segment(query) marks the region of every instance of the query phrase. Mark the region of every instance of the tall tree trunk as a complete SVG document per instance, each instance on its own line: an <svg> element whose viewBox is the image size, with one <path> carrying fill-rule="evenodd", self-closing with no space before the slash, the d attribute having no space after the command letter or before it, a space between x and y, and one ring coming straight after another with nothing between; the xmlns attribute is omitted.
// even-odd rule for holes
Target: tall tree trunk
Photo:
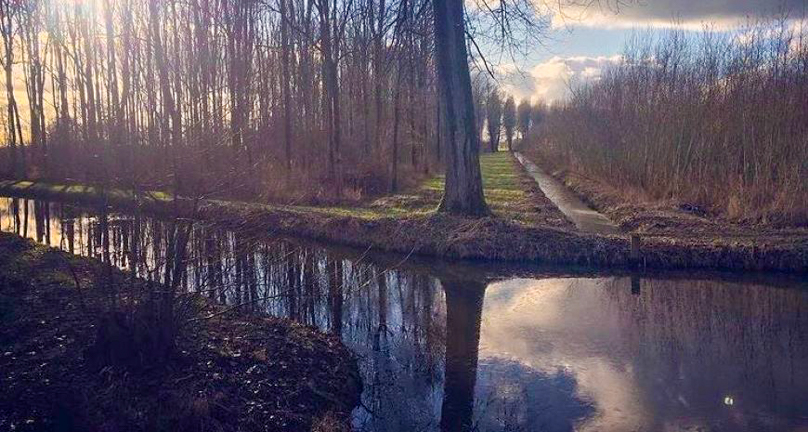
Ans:
<svg viewBox="0 0 808 432"><path fill-rule="evenodd" d="M292 10L293 4L291 0L280 0L281 38L281 52L282 58L281 65L284 112L283 117L285 158L287 170L291 171L292 159L292 125L291 88L290 65L290 55L291 47L289 41L289 22L294 15Z"/></svg>
<svg viewBox="0 0 808 432"><path fill-rule="evenodd" d="M97 147L92 151L96 151L98 145L98 137L96 109L96 100L94 86L95 72L93 66L95 64L94 55L94 51L90 19L92 17L86 14L83 25L83 38L85 55L84 74L84 83L86 86L86 117L87 139L92 146ZM77 15L80 16L79 7L77 3ZM83 101L81 106L85 106Z"/></svg>
<svg viewBox="0 0 808 432"><path fill-rule="evenodd" d="M324 84L323 106L326 133L328 141L328 174L333 187L335 196L340 197L342 188L342 181L340 147L341 135L341 126L337 61L338 57L337 31L332 29L332 21L335 19L331 17L330 0L321 0L319 4L321 35L321 47L323 59L322 69Z"/></svg>
<svg viewBox="0 0 808 432"><path fill-rule="evenodd" d="M390 189L393 193L398 192L398 181L399 137L400 113L401 81L400 71L397 76L394 94L393 109L394 113L392 145L391 166L391 182Z"/></svg>
<svg viewBox="0 0 808 432"><path fill-rule="evenodd" d="M8 113L7 138L10 146L11 170L14 177L19 178L24 177L24 169L20 169L20 165L17 159L17 132L15 126L19 121L16 109L16 101L14 91L13 75L14 49L14 39L13 22L11 14L11 4L6 4L1 10L4 16L0 17L2 27L2 31L4 46L4 58L3 63L5 75L6 92ZM21 147L23 142L19 142Z"/></svg>
<svg viewBox="0 0 808 432"><path fill-rule="evenodd" d="M479 139L475 130L475 117L466 45L463 0L432 0L434 12L434 27L436 50L437 72L445 123L445 153L447 166L445 190L439 211L468 215L486 215L489 211L484 199L479 161Z"/></svg>
<svg viewBox="0 0 808 432"><path fill-rule="evenodd" d="M384 89L384 69L383 65L384 59L383 43L385 35L385 31L384 27L386 16L386 4L385 0L380 0L379 5L379 10L377 16L377 28L373 43L373 62L375 86L375 110L376 112L374 138L377 152L382 148L384 110L382 100ZM372 0L370 5L371 17L371 26L373 19L373 4Z"/></svg>

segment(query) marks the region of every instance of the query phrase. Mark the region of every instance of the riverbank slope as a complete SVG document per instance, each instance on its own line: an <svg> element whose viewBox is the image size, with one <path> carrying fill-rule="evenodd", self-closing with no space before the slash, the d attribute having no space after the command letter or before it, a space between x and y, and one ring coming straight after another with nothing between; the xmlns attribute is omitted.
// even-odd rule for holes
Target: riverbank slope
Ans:
<svg viewBox="0 0 808 432"><path fill-rule="evenodd" d="M639 254L633 254L628 234L607 235L589 234L579 231L541 191L510 154L500 153L481 157L486 197L492 210L492 216L473 219L435 213L443 185L443 179L437 176L416 190L381 198L358 207L325 207L278 205L228 201L217 199L175 199L164 193L135 194L118 190L109 190L103 195L110 206L187 218L205 219L242 229L307 238L366 249L458 259L475 259L536 262L547 264L622 267L639 266L662 269L705 269L804 272L808 271L808 232L769 242L741 241L734 237L690 238L667 236L642 236ZM80 185L60 185L7 181L0 183L0 194L96 205L104 199L97 188Z"/></svg>
<svg viewBox="0 0 808 432"><path fill-rule="evenodd" d="M287 320L232 310L191 295L193 312L185 316L173 355L159 364L148 356L101 363L97 353L112 324L107 317L139 312L124 308L142 287L136 280L93 259L82 258L42 246L16 236L0 233L0 370L4 371L0 380L0 430L31 431L84 430L143 431L151 430L222 431L313 430L333 431L348 430L350 412L359 401L361 385L354 356L334 337ZM144 341L118 341L117 353L127 351L129 345ZM108 309L111 296L117 299L118 311L111 315Z"/></svg>

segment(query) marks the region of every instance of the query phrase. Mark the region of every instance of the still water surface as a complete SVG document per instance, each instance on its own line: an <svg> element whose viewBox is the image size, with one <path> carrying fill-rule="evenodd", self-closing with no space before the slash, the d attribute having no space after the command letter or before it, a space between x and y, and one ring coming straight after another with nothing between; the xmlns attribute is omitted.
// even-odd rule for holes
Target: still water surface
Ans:
<svg viewBox="0 0 808 432"><path fill-rule="evenodd" d="M532 276L529 269L512 278L508 272L476 271L471 265L410 264L413 259L381 258L360 250L352 252L203 224L170 223L140 215L101 212L62 204L0 197L0 231L13 232L74 253L106 260L146 278L162 280L170 243L180 229L191 233L181 285L221 301L297 320L336 334L357 354L365 387L361 406L353 412L356 431L420 431L473 429L491 431L808 431L808 288L804 281L767 278L765 282L735 278L726 281L714 276L690 279L668 275L633 277L571 277L563 271L548 279L546 269Z"/></svg>

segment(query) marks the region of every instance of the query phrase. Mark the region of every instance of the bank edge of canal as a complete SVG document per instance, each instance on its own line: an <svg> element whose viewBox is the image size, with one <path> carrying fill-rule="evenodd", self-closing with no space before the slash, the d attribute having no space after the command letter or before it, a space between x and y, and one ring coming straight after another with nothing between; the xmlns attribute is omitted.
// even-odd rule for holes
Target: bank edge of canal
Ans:
<svg viewBox="0 0 808 432"><path fill-rule="evenodd" d="M610 235L586 233L574 228L522 223L516 220L494 216L472 219L432 212L385 216L363 217L349 212L329 212L288 205L274 205L207 199L200 200L172 199L169 195L161 193L136 195L113 189L103 194L98 189L81 186L55 186L44 183L0 181L0 194L13 197L23 197L97 206L103 201L109 206L131 211L142 211L157 215L210 221L234 228L268 234L298 237L365 249L454 259L493 260L575 266L662 269L687 269L808 273L808 235L774 239L698 236L650 236L632 239L626 234Z"/></svg>
<svg viewBox="0 0 808 432"><path fill-rule="evenodd" d="M355 357L336 337L286 319L229 309L212 303L200 296L189 294L194 313L186 316L172 355L158 366L143 360L143 353L99 364L98 350L110 334L128 334L126 325L118 321L120 314L139 313L140 309L122 306L143 282L93 259L74 256L10 234L0 233L0 358L0 430L29 431L90 430L141 431L147 430L296 431L320 430L324 432L349 430L351 410L359 403L362 386ZM137 342L123 336L110 352L123 357ZM119 301L110 313L110 289Z"/></svg>

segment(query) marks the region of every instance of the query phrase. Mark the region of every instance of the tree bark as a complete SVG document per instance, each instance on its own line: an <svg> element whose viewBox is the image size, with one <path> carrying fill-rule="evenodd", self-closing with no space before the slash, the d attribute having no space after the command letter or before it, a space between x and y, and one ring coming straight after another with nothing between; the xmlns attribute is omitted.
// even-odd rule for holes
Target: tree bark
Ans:
<svg viewBox="0 0 808 432"><path fill-rule="evenodd" d="M284 109L283 118L284 140L284 146L287 170L291 172L292 162L292 120L290 62L290 54L291 48L289 40L289 20L290 22L294 13L289 11L293 5L292 0L280 0L281 40L281 62L282 86Z"/></svg>
<svg viewBox="0 0 808 432"><path fill-rule="evenodd" d="M392 144L391 167L391 180L390 191L394 193L398 192L398 173L399 143L400 108L401 79L400 72L396 80L396 84L394 92L393 111L393 131Z"/></svg>
<svg viewBox="0 0 808 432"><path fill-rule="evenodd" d="M6 93L8 113L7 137L10 149L11 166L10 167L12 175L16 178L23 178L25 174L18 164L17 157L17 137L15 125L19 120L15 113L16 102L14 92L13 75L14 49L13 45L14 37L13 23L11 15L11 5L6 3L5 8L0 9L4 16L0 17L0 24L2 24L2 31L4 46L4 55L3 66L5 74ZM25 145L20 141L20 146Z"/></svg>
<svg viewBox="0 0 808 432"><path fill-rule="evenodd" d="M463 0L432 0L434 12L434 28L436 48L437 72L445 123L444 130L446 134L444 139L446 162L446 181L444 194L439 211L467 215L486 215L489 211L484 199L479 161L479 139L475 130L475 117L466 47Z"/></svg>

